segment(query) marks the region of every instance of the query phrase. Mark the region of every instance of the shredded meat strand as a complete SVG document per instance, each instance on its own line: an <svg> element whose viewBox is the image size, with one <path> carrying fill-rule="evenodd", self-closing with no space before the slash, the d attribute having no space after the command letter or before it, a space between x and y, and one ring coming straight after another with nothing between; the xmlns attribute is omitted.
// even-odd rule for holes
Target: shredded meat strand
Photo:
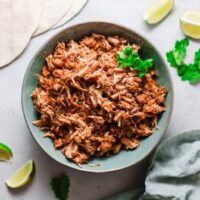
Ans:
<svg viewBox="0 0 200 200"><path fill-rule="evenodd" d="M130 45L126 39L115 36L108 37L94 33L78 42L71 40L66 43L58 43L53 54L46 57L46 64L41 71L41 75L37 75L38 79L39 85L32 94L33 101L36 111L40 113L40 118L32 123L41 130L46 130L44 137L52 138L55 149L62 149L62 153L69 159L78 164L86 162L93 156L106 156L112 153L115 154L119 153L121 149L134 149L138 147L140 143L140 138L147 137L153 133L154 128L157 128L157 121L161 113L166 110L165 104L167 92L166 88L157 84L156 77L158 74L155 70L151 70L141 79L137 77L137 72L134 68L128 69L120 69L116 58L117 51L122 51L126 45L132 46L134 51L138 51L140 47L134 44Z"/></svg>

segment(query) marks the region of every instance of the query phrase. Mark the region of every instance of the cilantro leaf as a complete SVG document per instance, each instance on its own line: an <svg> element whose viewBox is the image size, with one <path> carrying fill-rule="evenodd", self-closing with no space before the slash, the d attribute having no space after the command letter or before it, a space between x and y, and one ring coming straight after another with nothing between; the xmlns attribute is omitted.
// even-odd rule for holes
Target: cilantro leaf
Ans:
<svg viewBox="0 0 200 200"><path fill-rule="evenodd" d="M174 54L176 62L178 65L183 64L184 59L186 54L187 47L189 44L189 39L187 38L184 39L176 42L175 47L175 49Z"/></svg>
<svg viewBox="0 0 200 200"><path fill-rule="evenodd" d="M195 84L200 78L200 72L194 64L189 64L187 67L187 69L183 75L182 78L182 80L186 80L190 82L190 84Z"/></svg>
<svg viewBox="0 0 200 200"><path fill-rule="evenodd" d="M179 76L183 76L186 72L187 68L187 65L185 64L181 65L180 65L177 70L177 72Z"/></svg>
<svg viewBox="0 0 200 200"><path fill-rule="evenodd" d="M172 67L177 67L176 59L175 58L173 54L173 51L168 52L166 53L167 59L168 63L169 62Z"/></svg>
<svg viewBox="0 0 200 200"><path fill-rule="evenodd" d="M117 60L123 61L122 60L126 59L126 54L125 56L124 52L117 52Z"/></svg>
<svg viewBox="0 0 200 200"><path fill-rule="evenodd" d="M166 56L168 61L172 67L178 67L178 66L183 64L184 63L184 59L186 54L187 47L189 44L189 40L186 38L182 40L176 42L174 49L171 51L167 52Z"/></svg>
<svg viewBox="0 0 200 200"><path fill-rule="evenodd" d="M124 53L124 54L128 56L132 54L133 50L133 48L129 46L127 46L126 48L125 46Z"/></svg>
<svg viewBox="0 0 200 200"><path fill-rule="evenodd" d="M120 68L133 68L137 70L138 72L138 77L142 78L148 71L153 65L153 61L152 59L142 60L137 52L133 52L133 48L129 46L126 46L122 52L117 52L117 60L119 63Z"/></svg>
<svg viewBox="0 0 200 200"><path fill-rule="evenodd" d="M190 84L194 84L198 82L200 79L200 48L199 50L195 52L194 61L194 63L186 64L184 61L184 59L186 54L187 46L189 45L189 41L186 37L185 39L178 41L175 44L175 48L170 51L166 53L167 61L169 62L171 66L177 68L177 72L178 74L181 78L181 80L185 81L189 81Z"/></svg>
<svg viewBox="0 0 200 200"><path fill-rule="evenodd" d="M51 182L51 185L57 199L58 198L60 200L67 200L69 190L70 182L69 177L63 173L64 174L62 174L58 177L54 177Z"/></svg>
<svg viewBox="0 0 200 200"><path fill-rule="evenodd" d="M194 62L197 66L197 67L200 71L200 48L199 50L195 52L195 55Z"/></svg>

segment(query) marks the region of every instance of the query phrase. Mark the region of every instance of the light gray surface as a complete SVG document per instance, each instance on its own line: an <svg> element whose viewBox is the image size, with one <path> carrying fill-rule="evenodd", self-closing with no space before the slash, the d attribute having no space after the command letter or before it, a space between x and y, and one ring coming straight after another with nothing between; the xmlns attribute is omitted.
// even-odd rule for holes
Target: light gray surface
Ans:
<svg viewBox="0 0 200 200"><path fill-rule="evenodd" d="M33 39L23 54L14 62L10 65L0 70L0 141L5 143L11 147L14 153L14 159L12 163L0 163L0 199L9 200L15 199L20 200L55 200L54 195L50 187L49 183L52 177L64 171L70 176L71 184L69 200L99 200L112 194L134 187L142 185L147 165L145 161L136 166L117 172L105 174L93 174L78 172L65 167L57 163L46 155L35 142L29 133L22 114L20 98L22 81L27 66L33 55L44 42L50 37L61 30L73 24L89 21L107 21L121 24L129 27L139 32L152 42L164 57L166 51L170 49L176 40L184 37L179 28L179 16L188 10L200 10L200 5L198 0L192 0L188 1L176 0L175 7L170 16L164 21L156 26L147 26L143 21L141 17L143 12L154 0L90 0L82 12L65 26L37 37ZM173 77L175 93L175 103L173 113L169 127L165 136L173 135L188 130L200 128L200 85L195 86L191 86L187 83L180 81L174 69L170 68ZM8 190L3 182L8 176L29 159L34 159L37 167L37 172L35 177L31 184L22 190L14 191ZM196 41L192 41L189 48L187 60L192 60L195 50L200 47L200 43Z"/></svg>

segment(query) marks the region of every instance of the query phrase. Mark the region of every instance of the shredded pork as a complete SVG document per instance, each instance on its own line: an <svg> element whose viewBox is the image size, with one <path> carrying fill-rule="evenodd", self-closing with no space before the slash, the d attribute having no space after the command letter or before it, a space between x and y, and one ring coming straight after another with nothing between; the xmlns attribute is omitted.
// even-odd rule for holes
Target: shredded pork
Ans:
<svg viewBox="0 0 200 200"><path fill-rule="evenodd" d="M165 105L167 91L164 86L159 86L156 81L156 76L159 74L154 70L150 70L142 79L137 77L137 72L133 69L120 69L116 57L116 52L123 50L125 46L130 45L125 39L117 36L111 37L106 37L102 35L92 34L92 36L84 38L80 41L71 40L67 43L58 43L53 54L46 57L46 64L42 69L41 75L37 75L39 80L39 85L32 94L33 101L36 111L40 113L40 118L32 123L45 132L44 137L50 137L53 141L55 149L62 149L62 153L69 159L78 164L86 162L93 156L106 156L112 153L116 154L122 149L134 149L138 147L140 143L140 138L146 137L152 134L155 127L157 127L157 121L160 114L166 110ZM131 45L136 52L140 47L136 45Z"/></svg>

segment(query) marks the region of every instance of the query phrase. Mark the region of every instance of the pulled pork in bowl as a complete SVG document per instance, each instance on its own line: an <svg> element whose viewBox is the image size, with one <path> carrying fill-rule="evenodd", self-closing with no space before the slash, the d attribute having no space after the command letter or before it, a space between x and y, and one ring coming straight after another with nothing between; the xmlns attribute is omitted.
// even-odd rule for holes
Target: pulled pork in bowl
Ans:
<svg viewBox="0 0 200 200"><path fill-rule="evenodd" d="M50 46L51 52L47 49L49 42L36 57L31 64L32 74L37 85L30 90L28 102L32 101L34 117L27 120L27 111L23 101L27 98L24 93L25 87L30 84L26 74L22 94L22 101L25 117L29 126L34 137L47 153L60 162L67 165L78 169L77 164L79 165L81 170L101 172L110 171L126 167L136 163L150 153L151 151L159 141L167 126L172 107L172 89L170 77L168 72L158 53L146 41L136 34L127 29L123 34L115 29L126 29L116 25L109 26L109 31L103 34L93 22L69 28L55 37L52 47ZM87 29L87 33L76 36L75 29L80 29L81 26ZM154 66L150 66L152 61L148 60L144 61L139 58L140 53L142 57L153 58ZM33 69L33 64L35 67L38 59L40 67L36 70ZM107 23L96 23L101 26L107 26ZM163 64L157 68L156 62ZM30 125L30 119L33 119L33 125ZM144 51L148 51L145 56ZM133 66L129 63L134 62ZM48 140L48 144L44 141ZM165 73L163 77L163 70Z"/></svg>

